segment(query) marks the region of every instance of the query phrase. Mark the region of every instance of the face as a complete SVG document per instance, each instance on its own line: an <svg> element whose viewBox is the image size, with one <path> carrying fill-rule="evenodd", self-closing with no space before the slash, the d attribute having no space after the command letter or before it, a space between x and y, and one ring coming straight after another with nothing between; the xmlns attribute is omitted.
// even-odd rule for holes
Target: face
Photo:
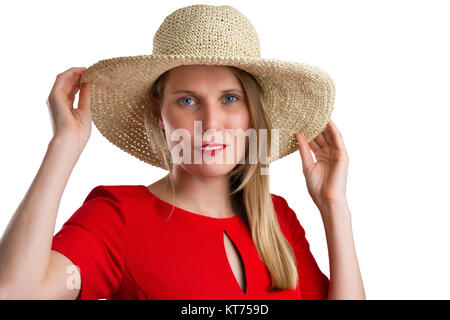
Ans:
<svg viewBox="0 0 450 320"><path fill-rule="evenodd" d="M241 158L245 155L246 139L243 138L249 126L249 114L245 99L243 88L231 69L225 66L197 65L187 65L171 69L164 89L161 110L160 126L165 129L167 144L172 153L172 158L177 157L181 163L176 164L191 174L200 177L215 177L225 175L233 169ZM204 145L209 143L225 144L225 148L214 151L202 149Z"/></svg>

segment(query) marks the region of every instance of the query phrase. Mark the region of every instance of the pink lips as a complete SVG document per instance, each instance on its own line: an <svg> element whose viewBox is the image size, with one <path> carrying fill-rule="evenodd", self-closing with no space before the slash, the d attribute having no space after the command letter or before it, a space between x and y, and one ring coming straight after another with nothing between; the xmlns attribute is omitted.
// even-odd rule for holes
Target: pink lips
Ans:
<svg viewBox="0 0 450 320"><path fill-rule="evenodd" d="M202 151L202 154L212 155L212 156L219 152L220 152L225 149L227 145L223 144L216 143L212 143L210 144L206 143L201 147L196 147L195 149L198 151ZM211 150L206 150L202 149L202 148L207 146L213 147L216 146L221 146L222 148L215 149Z"/></svg>

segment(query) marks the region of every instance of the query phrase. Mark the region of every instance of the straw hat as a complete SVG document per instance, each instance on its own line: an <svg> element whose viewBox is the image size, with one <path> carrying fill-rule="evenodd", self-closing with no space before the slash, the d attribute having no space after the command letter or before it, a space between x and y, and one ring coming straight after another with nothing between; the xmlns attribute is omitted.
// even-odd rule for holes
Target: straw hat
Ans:
<svg viewBox="0 0 450 320"><path fill-rule="evenodd" d="M330 118L335 97L335 89L333 80L329 75L317 67L302 63L260 58L259 37L253 25L239 10L227 5L220 6L210 5L190 5L176 10L166 17L155 34L153 40L153 51L151 55L127 56L101 60L88 68L82 75L81 82L91 81L91 112L93 122L102 135L109 141L124 151L145 162L164 169L163 158L153 141L148 141L144 123L144 109L150 107L149 92L155 81L162 73L177 66L197 64L234 66L248 72L257 79L263 88L273 127L279 129L278 156L269 158L269 163L298 150L298 143L294 133L301 132L308 142L312 140L322 132ZM170 159L170 153L165 145L166 157Z"/></svg>

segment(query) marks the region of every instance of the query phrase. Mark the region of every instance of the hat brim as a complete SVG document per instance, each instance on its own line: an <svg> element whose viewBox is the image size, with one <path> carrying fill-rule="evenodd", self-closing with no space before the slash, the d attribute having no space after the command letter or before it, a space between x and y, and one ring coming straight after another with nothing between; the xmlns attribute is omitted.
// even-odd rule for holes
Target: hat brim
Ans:
<svg viewBox="0 0 450 320"><path fill-rule="evenodd" d="M301 132L308 142L312 140L322 132L330 119L334 104L335 94L334 81L326 72L315 66L302 63L251 57L230 57L152 54L104 59L89 67L82 75L81 82L91 82L91 108L92 120L97 128L104 137L122 150L147 163L165 169L162 157L155 144L148 142L144 124L144 108L149 105L148 93L158 77L166 71L178 66L198 64L211 65L224 65L237 67L253 75L264 89L265 99L274 128L279 129L278 154L270 158L269 162L282 158L298 150L298 143L294 133Z"/></svg>

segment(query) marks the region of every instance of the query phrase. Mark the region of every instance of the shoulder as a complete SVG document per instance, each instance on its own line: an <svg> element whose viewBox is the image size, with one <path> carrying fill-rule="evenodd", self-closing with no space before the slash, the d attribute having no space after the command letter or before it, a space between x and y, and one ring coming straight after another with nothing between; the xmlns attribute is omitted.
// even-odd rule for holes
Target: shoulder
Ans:
<svg viewBox="0 0 450 320"><path fill-rule="evenodd" d="M289 208L288 204L285 198L280 195L275 194L271 193L272 200L273 202L274 208L278 216L280 216L280 215L284 217L288 208Z"/></svg>
<svg viewBox="0 0 450 320"><path fill-rule="evenodd" d="M291 240L294 245L299 248L308 249L309 245L306 240L305 235L305 231L293 209L289 205L285 198L281 196L272 194L272 198L274 199L274 208L277 213L277 216L280 228L285 235L287 235L287 238Z"/></svg>
<svg viewBox="0 0 450 320"><path fill-rule="evenodd" d="M88 194L84 202L85 203L94 199L108 199L116 202L125 203L132 201L137 201L142 199L145 194L143 189L146 186L136 185L98 185L91 189Z"/></svg>
<svg viewBox="0 0 450 320"><path fill-rule="evenodd" d="M302 227L296 213L289 205L287 201L284 197L275 194L271 194L273 200L274 206L274 210L276 211L279 222L281 227L285 226L289 229L296 228L298 229Z"/></svg>
<svg viewBox="0 0 450 320"><path fill-rule="evenodd" d="M278 194L271 193L271 196L274 203L274 205L281 206L283 206L287 204L287 201L280 195L276 195Z"/></svg>
<svg viewBox="0 0 450 320"><path fill-rule="evenodd" d="M288 203L285 198L280 195L275 194L271 193L274 209L281 227L284 227L284 225L289 225L292 221L292 219L296 219L296 215L293 210L289 207Z"/></svg>
<svg viewBox="0 0 450 320"><path fill-rule="evenodd" d="M143 197L139 197L142 192L142 187L130 185L97 185L90 190L82 204L71 216L65 225L65 230L70 226L75 227L80 226L98 234L112 230L118 231L125 228L128 223L130 212L138 211L137 200Z"/></svg>
<svg viewBox="0 0 450 320"><path fill-rule="evenodd" d="M140 211L140 202L144 199L145 193L144 186L128 185L97 185L90 190L87 195L81 206L71 217L72 221L81 221L85 219L88 221L98 220L100 222L106 223L110 222L112 218L117 218L124 221L129 212Z"/></svg>

